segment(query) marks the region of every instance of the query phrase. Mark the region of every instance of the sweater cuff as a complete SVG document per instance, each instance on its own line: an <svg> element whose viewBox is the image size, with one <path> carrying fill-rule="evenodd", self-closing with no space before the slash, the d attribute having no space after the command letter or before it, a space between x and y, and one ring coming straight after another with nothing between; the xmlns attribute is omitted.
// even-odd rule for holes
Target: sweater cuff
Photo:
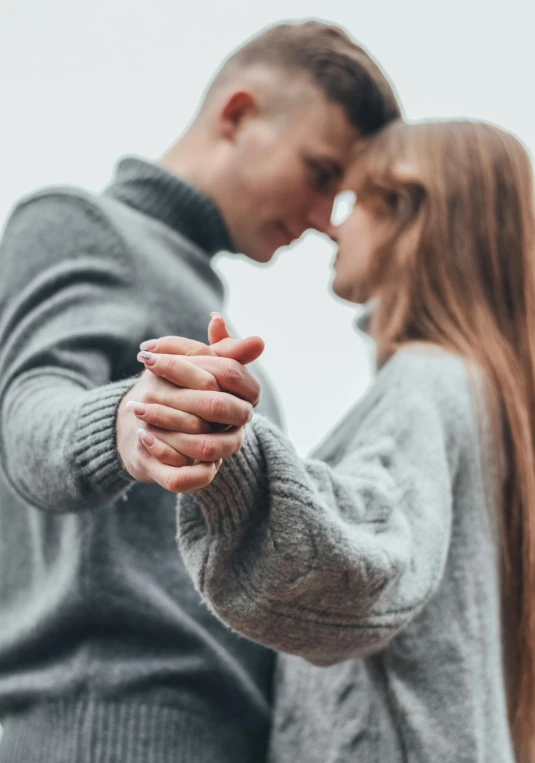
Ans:
<svg viewBox="0 0 535 763"><path fill-rule="evenodd" d="M242 449L231 457L224 460L213 482L207 487L188 496L183 496L181 503L189 498L194 499L201 509L208 525L214 533L220 536L232 536L241 529L247 517L257 505L269 506L269 480L267 472L267 464L262 445L262 431L272 429L266 420L256 417L246 430L246 439Z"/></svg>
<svg viewBox="0 0 535 763"><path fill-rule="evenodd" d="M116 418L119 405L125 394L131 389L137 379L130 378L87 391L78 419L76 429L76 441L74 447L74 461L84 482L90 483L92 487L98 486L98 493L109 495L121 492L135 481L123 466L116 446Z"/></svg>

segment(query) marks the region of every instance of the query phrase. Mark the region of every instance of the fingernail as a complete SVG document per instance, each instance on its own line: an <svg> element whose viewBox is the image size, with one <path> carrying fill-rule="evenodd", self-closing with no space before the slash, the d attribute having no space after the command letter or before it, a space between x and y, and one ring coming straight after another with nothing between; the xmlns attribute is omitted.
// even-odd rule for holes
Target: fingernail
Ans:
<svg viewBox="0 0 535 763"><path fill-rule="evenodd" d="M155 364L157 360L156 356L149 352L144 351L137 354L137 359L146 365L150 366Z"/></svg>
<svg viewBox="0 0 535 763"><path fill-rule="evenodd" d="M211 318L218 318L221 320L225 323L225 320L221 314L217 312L211 312L210 315Z"/></svg>
<svg viewBox="0 0 535 763"><path fill-rule="evenodd" d="M217 472L220 468L222 464L222 459L220 459L216 462L215 463L215 471Z"/></svg>
<svg viewBox="0 0 535 763"><path fill-rule="evenodd" d="M253 419L254 415L254 409L252 409L249 416L247 423L248 423Z"/></svg>
<svg viewBox="0 0 535 763"><path fill-rule="evenodd" d="M147 340L141 343L140 345L140 349L143 350L155 350L157 346L158 341L155 339L150 339L152 340Z"/></svg>
<svg viewBox="0 0 535 763"><path fill-rule="evenodd" d="M134 401L129 401L126 406L126 408L128 411L138 415L144 415L147 411L147 406L142 403Z"/></svg>
<svg viewBox="0 0 535 763"><path fill-rule="evenodd" d="M137 433L138 436L143 443L149 447L153 445L155 441L154 437L144 429L139 429Z"/></svg>

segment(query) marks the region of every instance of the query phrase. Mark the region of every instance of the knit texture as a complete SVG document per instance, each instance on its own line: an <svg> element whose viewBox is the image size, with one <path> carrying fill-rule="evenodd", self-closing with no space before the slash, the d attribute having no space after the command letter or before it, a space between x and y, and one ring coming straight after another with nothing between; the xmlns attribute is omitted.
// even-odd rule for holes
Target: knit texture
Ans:
<svg viewBox="0 0 535 763"><path fill-rule="evenodd" d="M473 401L481 386L459 358L441 351L403 349L382 368L370 392L326 442L314 460L302 460L276 428L260 416L252 421L244 448L222 466L211 487L179 500L179 542L186 566L211 609L234 630L281 652L275 696L276 715L271 744L270 762L403 763L513 763L507 718L501 648L498 553L494 530L495 500L486 494L481 469L492 469L492 449L486 419L476 420Z"/></svg>
<svg viewBox="0 0 535 763"><path fill-rule="evenodd" d="M216 250L233 248L224 224L211 200L162 168L135 158L120 163L114 182L104 194L94 195L75 189L48 189L21 201L8 221L0 248L0 715L6 731L0 745L0 759L11 763L115 761L125 763L176 761L262 761L269 727L273 657L271 652L230 633L201 603L177 553L175 541L175 496L154 485L135 484L124 469L115 447L115 422L118 405L142 369L136 358L140 341L174 333L206 342L210 311L222 309L223 287L211 264ZM266 383L261 406L276 419L278 410Z"/></svg>

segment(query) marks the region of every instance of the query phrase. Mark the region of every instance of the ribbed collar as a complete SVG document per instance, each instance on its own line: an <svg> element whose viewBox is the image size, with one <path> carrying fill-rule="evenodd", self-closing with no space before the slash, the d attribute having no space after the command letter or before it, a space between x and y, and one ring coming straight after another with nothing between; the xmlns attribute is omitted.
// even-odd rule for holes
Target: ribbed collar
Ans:
<svg viewBox="0 0 535 763"><path fill-rule="evenodd" d="M162 166L136 157L126 157L117 164L115 177L110 186L106 189L106 193L138 210L159 220L169 226L199 247L211 256L220 251L236 251L222 217L212 200L191 185Z"/></svg>

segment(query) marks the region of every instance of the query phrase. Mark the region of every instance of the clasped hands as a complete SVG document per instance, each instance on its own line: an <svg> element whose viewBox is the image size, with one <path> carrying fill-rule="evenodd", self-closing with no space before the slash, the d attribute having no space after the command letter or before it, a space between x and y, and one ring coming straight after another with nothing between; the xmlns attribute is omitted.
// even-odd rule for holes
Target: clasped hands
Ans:
<svg viewBox="0 0 535 763"><path fill-rule="evenodd" d="M208 331L209 344L174 336L164 337L144 343L138 358L147 368L120 403L117 416L117 448L124 466L133 478L140 482L157 483L169 491L178 493L201 489L212 481L223 459L238 451L243 446L245 425L249 422L260 397L260 383L244 366L260 356L264 348L264 342L258 337L237 340L230 337L225 322L219 314L213 312Z"/></svg>

